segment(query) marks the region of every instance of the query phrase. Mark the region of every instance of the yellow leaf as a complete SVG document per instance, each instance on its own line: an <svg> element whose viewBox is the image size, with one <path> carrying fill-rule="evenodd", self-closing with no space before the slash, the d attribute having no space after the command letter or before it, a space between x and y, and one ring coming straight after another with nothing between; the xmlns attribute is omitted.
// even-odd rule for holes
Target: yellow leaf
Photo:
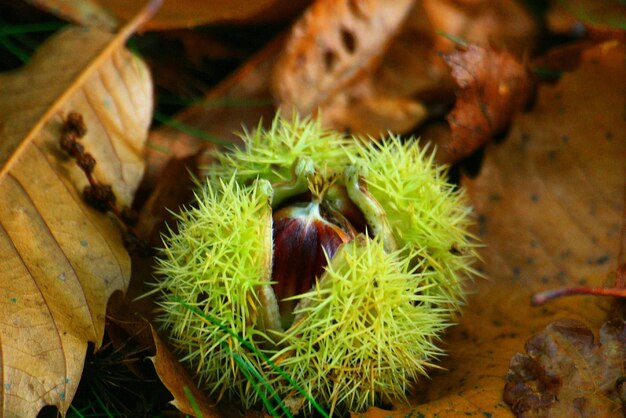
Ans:
<svg viewBox="0 0 626 418"><path fill-rule="evenodd" d="M88 340L99 346L102 338L107 300L114 291L127 289L131 263L121 240L122 230L118 222L86 206L80 193L87 180L75 163L60 150L59 141L64 116L73 111L82 114L88 131L82 142L86 151L94 156L97 162L94 175L100 182L112 185L121 205L130 203L143 171L142 150L151 116L152 98L151 81L146 65L121 46L140 18L116 35L91 29L70 27L57 34L42 46L24 69L0 75L0 317L1 417L34 417L44 405L56 405L63 413L67 410L80 379Z"/></svg>

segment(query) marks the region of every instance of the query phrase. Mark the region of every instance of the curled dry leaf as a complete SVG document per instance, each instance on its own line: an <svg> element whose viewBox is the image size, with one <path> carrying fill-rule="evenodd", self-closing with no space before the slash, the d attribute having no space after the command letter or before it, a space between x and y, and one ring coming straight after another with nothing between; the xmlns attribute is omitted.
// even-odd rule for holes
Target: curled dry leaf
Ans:
<svg viewBox="0 0 626 418"><path fill-rule="evenodd" d="M410 9L413 0L317 0L295 25L283 54L276 63L273 78L273 90L283 113L288 117L295 111L305 115L316 113L319 107L341 88L372 67L381 56L392 36L397 30Z"/></svg>
<svg viewBox="0 0 626 418"><path fill-rule="evenodd" d="M126 289L130 272L129 258L122 243L120 226L110 218L86 206L80 193L86 182L84 174L59 148L63 117L72 111L82 114L88 131L81 142L97 162L94 175L100 182L112 185L121 205L130 203L143 170L141 154L151 117L152 91L150 76L145 65L122 46L123 42L145 14L116 35L75 27L65 29L46 42L34 55L29 65L17 71L0 75L0 269L2 276L0 291L0 322L1 417L34 417L44 405L55 405L64 413L68 408L80 379L88 340L100 345L103 332L107 300L114 291Z"/></svg>
<svg viewBox="0 0 626 418"><path fill-rule="evenodd" d="M626 367L626 322L619 320L606 323L600 328L598 344L594 342L594 336L591 330L579 321L563 319L550 324L541 332L526 343L526 354L518 353L512 358L504 391L504 399L519 417L539 417L594 416L601 417L618 416L626 413L626 385L623 374Z"/></svg>
<svg viewBox="0 0 626 418"><path fill-rule="evenodd" d="M284 113L289 115L294 109L303 114L320 113L325 126L358 134L377 137L390 131L398 133L409 132L425 120L429 114L423 103L438 100L448 101L452 98L453 84L440 54L453 48L452 43L435 31L440 31L476 42L485 44L494 38L519 50L530 50L536 30L536 25L526 11L514 2L509 0L501 2L471 1L411 2L407 10L402 2L370 1L366 2L346 1L338 2L318 1L294 28L286 52L277 64L273 80L273 90ZM383 7L388 11L381 19L376 11Z"/></svg>
<svg viewBox="0 0 626 418"><path fill-rule="evenodd" d="M499 51L470 44L465 51L457 51L445 56L445 60L451 68L453 76L460 88L457 93L457 100L454 108L447 118L451 128L451 142L445 145L449 153L458 160L469 155L495 135L505 129L514 117L526 104L531 94L532 83L526 67L513 55L504 51Z"/></svg>

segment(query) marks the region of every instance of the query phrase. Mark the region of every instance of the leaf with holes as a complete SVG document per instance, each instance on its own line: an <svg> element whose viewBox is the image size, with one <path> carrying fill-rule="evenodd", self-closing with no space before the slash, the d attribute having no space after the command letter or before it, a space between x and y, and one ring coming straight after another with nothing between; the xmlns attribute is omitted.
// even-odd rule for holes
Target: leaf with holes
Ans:
<svg viewBox="0 0 626 418"><path fill-rule="evenodd" d="M314 3L294 27L284 53L277 61L273 78L273 88L284 114L289 115L295 110L302 114L315 113L320 105L330 98L334 93L371 67L381 56L387 44L409 11L412 1L408 0L369 0L365 1L347 0L322 0Z"/></svg>
<svg viewBox="0 0 626 418"><path fill-rule="evenodd" d="M101 182L111 184L121 205L130 203L143 171L142 150L151 118L152 91L150 76L143 62L123 48L123 42L145 15L141 15L117 35L72 26L56 34L35 53L29 66L10 73L0 74L0 348L0 395L2 399L0 415L6 417L34 417L44 405L55 405L65 413L75 392L80 378L88 341L99 345L102 339L107 300L113 291L126 289L130 273L130 261L122 242L120 225L108 216L98 213L83 202L81 191L86 182L83 172L60 150L59 141L63 119L71 110L83 116L88 131L82 142L85 148L98 161L93 175Z"/></svg>

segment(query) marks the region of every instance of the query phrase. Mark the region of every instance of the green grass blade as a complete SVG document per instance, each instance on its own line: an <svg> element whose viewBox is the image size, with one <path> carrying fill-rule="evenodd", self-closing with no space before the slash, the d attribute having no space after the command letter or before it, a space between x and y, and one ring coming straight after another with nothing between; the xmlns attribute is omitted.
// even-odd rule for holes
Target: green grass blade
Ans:
<svg viewBox="0 0 626 418"><path fill-rule="evenodd" d="M6 24L0 24L0 33L3 37L5 35L12 36L32 33L45 32L50 32L55 31L61 28L67 24L60 22L41 22L43 23L25 24L16 25Z"/></svg>
<svg viewBox="0 0 626 418"><path fill-rule="evenodd" d="M212 135L202 130L183 123L167 116L157 111L155 111L153 115L154 120L164 124L187 134L214 144L224 146L232 146L232 142L222 137Z"/></svg>
<svg viewBox="0 0 626 418"><path fill-rule="evenodd" d="M191 391L187 386L183 386L183 390L186 396L190 403L196 417L197 418L203 418L203 415Z"/></svg>
<svg viewBox="0 0 626 418"><path fill-rule="evenodd" d="M30 54L22 49L18 46L10 39L0 35L0 45L9 52L19 59L23 64L27 64L30 60Z"/></svg>
<svg viewBox="0 0 626 418"><path fill-rule="evenodd" d="M266 362L282 377L302 395L306 398L322 417L327 418L329 417L328 413L301 387L281 368L268 358L268 357L238 335L215 319L201 311L197 308L188 304L175 296L174 300L182 306L207 320L212 324L216 326L222 331L230 335L238 340L242 346L254 353Z"/></svg>

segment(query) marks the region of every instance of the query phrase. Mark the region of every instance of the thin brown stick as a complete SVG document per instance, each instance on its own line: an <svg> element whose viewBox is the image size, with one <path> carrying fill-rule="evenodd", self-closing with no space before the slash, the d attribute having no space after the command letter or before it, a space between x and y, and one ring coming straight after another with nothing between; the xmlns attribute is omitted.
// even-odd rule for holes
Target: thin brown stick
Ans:
<svg viewBox="0 0 626 418"><path fill-rule="evenodd" d="M626 289L622 288L583 287L579 287L577 288L564 288L549 290L537 293L533 295L531 301L532 305L537 306L557 298L565 296L582 295L610 296L617 297L626 298Z"/></svg>

